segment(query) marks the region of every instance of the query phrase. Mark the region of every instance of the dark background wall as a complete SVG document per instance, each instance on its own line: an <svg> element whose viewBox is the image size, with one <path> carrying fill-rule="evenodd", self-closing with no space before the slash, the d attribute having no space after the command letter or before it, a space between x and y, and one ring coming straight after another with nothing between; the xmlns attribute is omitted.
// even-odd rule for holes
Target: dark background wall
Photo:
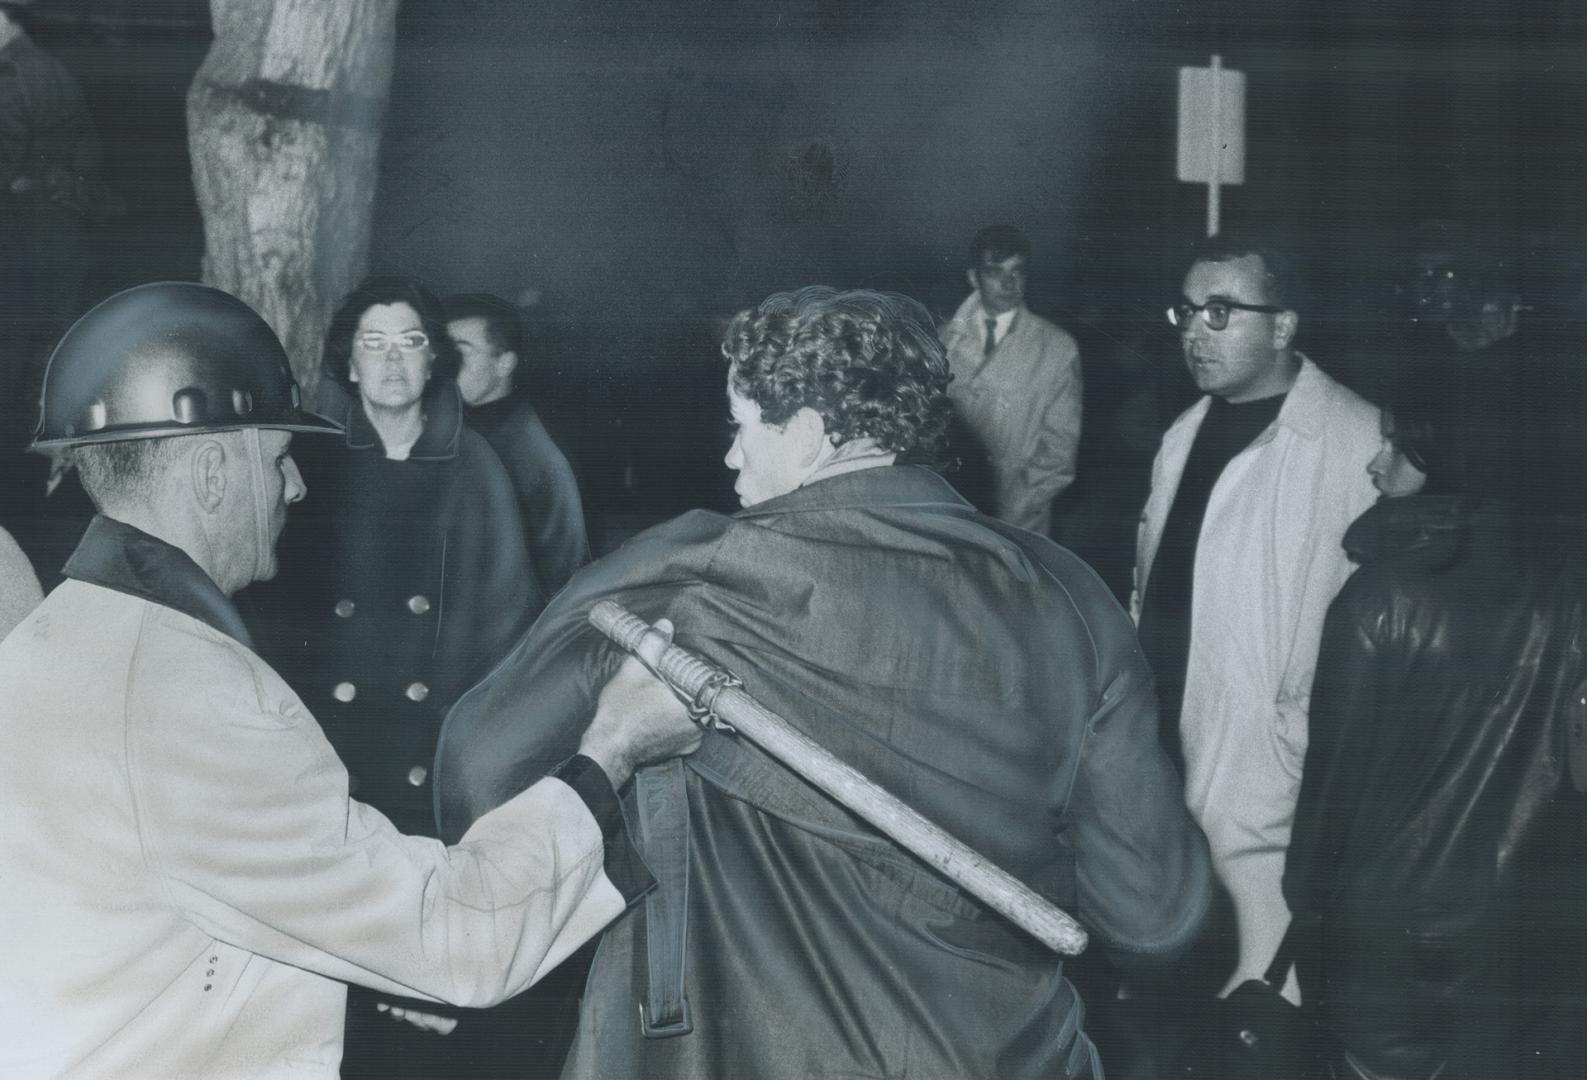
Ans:
<svg viewBox="0 0 1587 1080"><path fill-rule="evenodd" d="M774 289L816 282L901 288L946 315L963 294L963 249L976 227L999 219L1023 225L1036 247L1031 303L1081 336L1089 378L1087 473L1133 500L1153 434L1186 392L1161 309L1177 290L1185 246L1204 229L1205 189L1173 180L1176 71L1217 53L1248 76L1247 184L1225 190L1225 221L1278 224L1310 253L1316 291L1306 345L1349 378L1380 362L1412 225L1428 218L1462 218L1510 239L1534 301L1560 303L1587 278L1581 193L1587 180L1587 26L1576 2L1461 0L1435 5L1406 0L978 0L787 0L543 0L406 0L373 225L376 266L420 274L441 290L492 290L524 304L537 325L533 390L584 469L594 503L622 518L728 503L714 338L720 320ZM112 175L133 211L106 234L98 291L155 276L196 276L201 233L188 181L181 95L208 37L202 0L40 0L40 32L81 74L105 131Z"/></svg>

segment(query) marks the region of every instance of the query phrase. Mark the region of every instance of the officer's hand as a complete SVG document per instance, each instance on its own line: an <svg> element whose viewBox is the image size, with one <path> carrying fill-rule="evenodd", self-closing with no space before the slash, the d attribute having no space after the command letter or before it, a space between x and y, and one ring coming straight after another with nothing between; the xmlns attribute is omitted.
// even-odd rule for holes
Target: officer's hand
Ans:
<svg viewBox="0 0 1587 1080"><path fill-rule="evenodd" d="M428 1030L444 1036L449 1034L458 1027L459 1019L381 1003L376 1006L379 1011L389 1014L395 1020L403 1021L422 1030Z"/></svg>
<svg viewBox="0 0 1587 1080"><path fill-rule="evenodd" d="M685 707L673 692L639 660L630 655L600 693L595 717L580 743L579 752L599 763L616 789L621 787L639 765L692 752L701 743L702 731L688 716ZM671 641L673 626L663 618L645 636L638 651L653 665Z"/></svg>

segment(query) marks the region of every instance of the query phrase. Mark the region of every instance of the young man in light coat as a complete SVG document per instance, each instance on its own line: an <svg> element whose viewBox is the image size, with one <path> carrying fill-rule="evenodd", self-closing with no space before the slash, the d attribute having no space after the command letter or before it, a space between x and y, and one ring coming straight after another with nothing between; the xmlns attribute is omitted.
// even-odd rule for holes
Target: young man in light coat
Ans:
<svg viewBox="0 0 1587 1080"><path fill-rule="evenodd" d="M1051 530L1053 500L1075 480L1082 413L1083 381L1079 350L1072 335L1029 311L1024 302L1030 243L1017 227L1001 225L982 229L972 242L967 276L973 290L940 333L953 379L949 389L959 423L976 444L969 454L985 472L986 489L963 492L985 513L1044 536Z"/></svg>
<svg viewBox="0 0 1587 1080"><path fill-rule="evenodd" d="M1351 569L1340 543L1345 529L1375 498L1366 468L1380 442L1378 410L1324 373L1292 346L1299 322L1285 258L1259 242L1220 236L1204 243L1184 280L1182 301L1171 310L1191 376L1206 396L1179 417L1165 435L1153 467L1151 492L1141 519L1133 612L1140 626L1143 647L1158 676L1169 749L1183 752L1188 806L1208 836L1217 873L1232 898L1238 951L1235 969L1219 973L1223 991L1260 976L1274 958L1290 919L1280 885L1306 746L1309 696L1324 614ZM1285 992L1298 1001L1299 991L1291 974Z"/></svg>

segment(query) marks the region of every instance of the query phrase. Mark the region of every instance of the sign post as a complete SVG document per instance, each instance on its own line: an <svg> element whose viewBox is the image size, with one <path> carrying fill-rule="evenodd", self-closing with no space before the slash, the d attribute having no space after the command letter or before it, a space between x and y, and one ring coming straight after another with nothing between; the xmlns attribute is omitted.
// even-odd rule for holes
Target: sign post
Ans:
<svg viewBox="0 0 1587 1080"><path fill-rule="evenodd" d="M1179 68L1179 99L1177 177L1180 181L1204 183L1208 186L1208 211L1207 236L1215 236L1219 232L1221 185L1244 182L1245 76L1243 72L1222 68L1221 55L1213 55L1209 68Z"/></svg>

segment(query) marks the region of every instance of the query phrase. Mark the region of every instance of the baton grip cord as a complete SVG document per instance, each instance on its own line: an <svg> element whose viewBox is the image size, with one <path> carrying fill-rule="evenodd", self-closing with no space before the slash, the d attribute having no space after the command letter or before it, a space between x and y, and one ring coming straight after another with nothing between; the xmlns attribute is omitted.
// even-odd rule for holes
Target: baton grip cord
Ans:
<svg viewBox="0 0 1587 1080"><path fill-rule="evenodd" d="M651 626L615 602L602 600L590 613L590 621L615 643L641 660L657 677L662 679L686 704L690 718L705 729L732 733L735 729L715 711L716 700L724 689L743 687L742 681L730 673L685 650L668 648L656 664L647 663L639 651L639 644L646 634L655 632Z"/></svg>

